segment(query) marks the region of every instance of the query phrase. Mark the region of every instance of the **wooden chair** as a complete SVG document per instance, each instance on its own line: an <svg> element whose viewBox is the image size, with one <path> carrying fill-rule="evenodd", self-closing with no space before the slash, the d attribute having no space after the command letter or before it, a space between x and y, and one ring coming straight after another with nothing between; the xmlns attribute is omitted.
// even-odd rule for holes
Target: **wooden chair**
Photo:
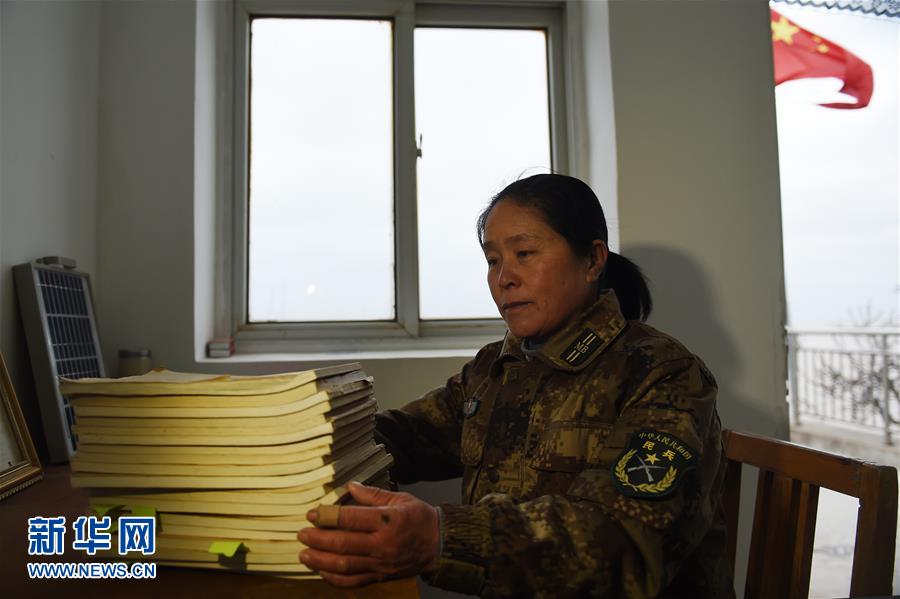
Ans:
<svg viewBox="0 0 900 599"><path fill-rule="evenodd" d="M741 464L747 464L759 468L758 482L744 599L769 598L808 598L819 488L823 487L860 499L850 589L850 596L891 596L897 520L898 481L896 469L807 448L786 442L725 429L723 436L726 455L728 460L723 505L726 515L730 559L735 563L741 475Z"/></svg>

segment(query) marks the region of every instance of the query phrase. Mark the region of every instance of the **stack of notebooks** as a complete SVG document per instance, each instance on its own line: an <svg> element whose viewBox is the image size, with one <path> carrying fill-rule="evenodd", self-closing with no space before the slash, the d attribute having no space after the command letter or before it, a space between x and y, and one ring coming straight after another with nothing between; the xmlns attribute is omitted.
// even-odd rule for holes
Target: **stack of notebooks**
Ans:
<svg viewBox="0 0 900 599"><path fill-rule="evenodd" d="M357 363L295 373L261 376L200 375L157 370L141 376L116 379L61 379L61 390L74 407L79 448L71 463L73 486L87 488L93 510L98 516L149 515L157 517L156 552L152 558L135 552L119 556L114 533L112 550L97 552L101 558L151 560L163 565L261 572L290 577L315 577L297 558L304 546L295 538L299 529L309 526L305 513L318 505L340 503L347 495L345 484L352 480L387 487L391 456L373 441L375 402L372 383Z"/></svg>

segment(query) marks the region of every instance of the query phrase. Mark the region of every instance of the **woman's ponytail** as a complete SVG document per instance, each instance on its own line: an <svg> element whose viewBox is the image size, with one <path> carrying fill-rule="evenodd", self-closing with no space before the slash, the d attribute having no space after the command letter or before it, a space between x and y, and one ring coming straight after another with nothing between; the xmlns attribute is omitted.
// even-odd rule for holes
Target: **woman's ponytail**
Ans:
<svg viewBox="0 0 900 599"><path fill-rule="evenodd" d="M607 262L599 282L601 289L608 288L614 290L620 304L621 311L627 320L638 320L645 321L650 315L652 308L652 300L647 280L638 266L633 262L621 255L610 251L608 255Z"/></svg>

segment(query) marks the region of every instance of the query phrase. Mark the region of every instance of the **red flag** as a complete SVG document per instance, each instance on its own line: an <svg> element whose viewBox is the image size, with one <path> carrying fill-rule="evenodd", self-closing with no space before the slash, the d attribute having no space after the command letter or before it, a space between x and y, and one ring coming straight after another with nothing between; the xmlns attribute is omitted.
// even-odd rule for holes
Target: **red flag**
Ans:
<svg viewBox="0 0 900 599"><path fill-rule="evenodd" d="M843 86L840 91L856 98L856 103L828 103L821 106L836 108L862 108L868 105L873 91L873 76L871 67L849 51L798 26L774 10L770 8L775 77L775 85L790 80L820 77L835 77L843 81Z"/></svg>

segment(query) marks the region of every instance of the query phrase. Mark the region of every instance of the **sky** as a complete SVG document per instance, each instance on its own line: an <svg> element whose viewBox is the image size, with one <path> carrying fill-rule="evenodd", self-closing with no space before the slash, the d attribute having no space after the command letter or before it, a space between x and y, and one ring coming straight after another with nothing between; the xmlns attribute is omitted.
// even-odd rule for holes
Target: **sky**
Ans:
<svg viewBox="0 0 900 599"><path fill-rule="evenodd" d="M772 7L799 26L849 50L873 68L874 92L869 106L854 111L820 107L819 103L846 100L839 92L841 81L833 78L808 79L786 82L776 87L776 99L782 208L786 290L789 326L804 328L864 325L867 311L881 325L900 319L900 107L898 80L900 49L900 23L854 13L776 4Z"/></svg>

